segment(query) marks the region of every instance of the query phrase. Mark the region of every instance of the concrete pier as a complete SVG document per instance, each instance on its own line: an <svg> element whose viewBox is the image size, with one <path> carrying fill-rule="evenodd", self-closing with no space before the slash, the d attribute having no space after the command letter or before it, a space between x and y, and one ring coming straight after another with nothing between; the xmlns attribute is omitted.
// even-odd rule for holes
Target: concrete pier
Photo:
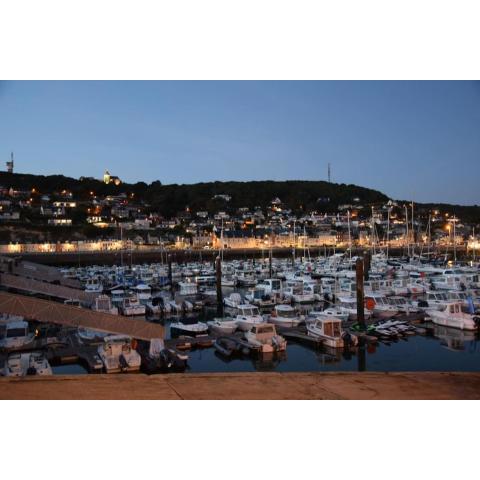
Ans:
<svg viewBox="0 0 480 480"><path fill-rule="evenodd" d="M92 375L13 378L0 377L0 399L265 399L303 399L307 400L338 399L480 399L480 373L407 372L397 373L347 373L325 372L300 373L255 372L251 373L229 373L177 374L147 376L142 374Z"/></svg>

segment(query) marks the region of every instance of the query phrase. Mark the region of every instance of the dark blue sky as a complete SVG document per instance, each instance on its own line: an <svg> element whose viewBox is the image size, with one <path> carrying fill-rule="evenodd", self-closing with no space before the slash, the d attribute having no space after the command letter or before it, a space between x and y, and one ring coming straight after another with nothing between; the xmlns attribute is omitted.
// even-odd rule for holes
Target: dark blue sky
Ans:
<svg viewBox="0 0 480 480"><path fill-rule="evenodd" d="M287 179L326 179L328 161L332 166L332 178L334 182L351 183L378 189L395 198L479 205L480 157L480 84L472 82L165 82L50 82L4 82L0 84L0 155L2 169L11 150L15 151L16 171L44 174L60 173L74 177L89 176L101 177L105 169L127 181L158 179L164 183L191 183L214 180Z"/></svg>

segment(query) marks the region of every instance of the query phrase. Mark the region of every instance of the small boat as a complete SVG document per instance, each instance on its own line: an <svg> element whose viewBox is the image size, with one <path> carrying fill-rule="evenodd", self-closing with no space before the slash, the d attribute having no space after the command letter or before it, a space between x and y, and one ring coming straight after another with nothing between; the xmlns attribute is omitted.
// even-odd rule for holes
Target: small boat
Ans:
<svg viewBox="0 0 480 480"><path fill-rule="evenodd" d="M432 322L438 325L466 330L475 330L480 329L480 316L470 314L462 312L462 304L458 302L452 302L445 305L444 309L440 310L427 310L426 312Z"/></svg>
<svg viewBox="0 0 480 480"><path fill-rule="evenodd" d="M274 324L264 323L253 325L250 330L244 333L245 339L252 348L262 353L271 353L285 350L286 348L287 342L284 337L277 334Z"/></svg>
<svg viewBox="0 0 480 480"><path fill-rule="evenodd" d="M216 334L225 335L230 335L234 333L237 328L237 324L235 320L228 320L216 318L214 320L206 322L212 332Z"/></svg>
<svg viewBox="0 0 480 480"><path fill-rule="evenodd" d="M339 319L343 322L347 322L349 318L349 311L341 307L332 307L322 310L324 311L310 311L308 316L315 318L319 318L334 317Z"/></svg>
<svg viewBox="0 0 480 480"><path fill-rule="evenodd" d="M268 322L278 326L285 327L295 327L304 321L304 317L299 315L295 309L291 305L282 305L276 305L271 315L266 318Z"/></svg>
<svg viewBox="0 0 480 480"><path fill-rule="evenodd" d="M40 351L33 351L35 352L21 353L13 353L9 355L5 362L3 373L4 376L15 376L19 377L29 375L34 375L45 376L53 374L52 369L44 353Z"/></svg>
<svg viewBox="0 0 480 480"><path fill-rule="evenodd" d="M172 335L178 336L182 335L195 336L199 335L204 334L208 331L208 326L206 323L200 322L188 324L181 322L174 322L170 324L170 328Z"/></svg>
<svg viewBox="0 0 480 480"><path fill-rule="evenodd" d="M147 373L151 374L159 372L178 371L183 371L186 367L186 360L182 354L182 359L174 350L165 348L163 339L155 338L149 342L148 351L144 351L147 349L142 349L142 369Z"/></svg>
<svg viewBox="0 0 480 480"><path fill-rule="evenodd" d="M213 346L215 350L224 356L229 357L233 355L233 353L237 351L237 342L227 337L218 337L215 341Z"/></svg>
<svg viewBox="0 0 480 480"><path fill-rule="evenodd" d="M217 352L226 357L230 357L236 354L243 354L247 355L249 352L249 348L232 338L230 337L218 337L215 341L213 345L214 348Z"/></svg>
<svg viewBox="0 0 480 480"><path fill-rule="evenodd" d="M98 354L104 366L106 373L130 372L139 370L141 363L141 357L135 349L131 338L123 335L110 335L104 338L104 343L98 347Z"/></svg>
<svg viewBox="0 0 480 480"><path fill-rule="evenodd" d="M253 325L264 323L264 319L260 314L258 307L248 304L242 304L237 306L237 314L235 320L239 329L243 331L249 331Z"/></svg>
<svg viewBox="0 0 480 480"><path fill-rule="evenodd" d="M307 334L312 337L321 339L326 346L334 348L342 348L347 345L354 346L358 343L358 339L355 335L342 331L341 320L334 317L326 317L324 318L317 318L315 321L307 323Z"/></svg>
<svg viewBox="0 0 480 480"><path fill-rule="evenodd" d="M93 330L82 327L79 327L77 331L77 335L83 343L94 343L103 342L104 338L110 334L107 333Z"/></svg>

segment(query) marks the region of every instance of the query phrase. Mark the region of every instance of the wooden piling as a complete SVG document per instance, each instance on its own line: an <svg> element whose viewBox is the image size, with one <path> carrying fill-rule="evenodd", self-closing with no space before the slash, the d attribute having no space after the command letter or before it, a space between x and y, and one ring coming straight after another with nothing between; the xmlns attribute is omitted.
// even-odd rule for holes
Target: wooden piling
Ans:
<svg viewBox="0 0 480 480"><path fill-rule="evenodd" d="M220 256L216 256L216 281L217 303L217 313L219 316L223 316L223 305L222 282L222 273L221 260Z"/></svg>
<svg viewBox="0 0 480 480"><path fill-rule="evenodd" d="M363 329L365 328L364 305L364 262L362 258L358 258L356 262L356 286L357 308L357 321L360 327Z"/></svg>

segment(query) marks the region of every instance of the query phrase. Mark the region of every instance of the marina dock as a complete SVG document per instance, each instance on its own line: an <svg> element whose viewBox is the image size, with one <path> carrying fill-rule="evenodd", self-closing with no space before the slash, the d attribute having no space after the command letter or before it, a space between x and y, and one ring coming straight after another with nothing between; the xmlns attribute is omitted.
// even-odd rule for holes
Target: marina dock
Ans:
<svg viewBox="0 0 480 480"><path fill-rule="evenodd" d="M149 376L141 374L62 376L44 377L0 378L0 399L169 399L173 400L184 399L188 400L201 399L296 399L300 400L377 399L480 399L480 373L453 373L435 372L393 373L302 373L257 372L251 373L170 374Z"/></svg>

